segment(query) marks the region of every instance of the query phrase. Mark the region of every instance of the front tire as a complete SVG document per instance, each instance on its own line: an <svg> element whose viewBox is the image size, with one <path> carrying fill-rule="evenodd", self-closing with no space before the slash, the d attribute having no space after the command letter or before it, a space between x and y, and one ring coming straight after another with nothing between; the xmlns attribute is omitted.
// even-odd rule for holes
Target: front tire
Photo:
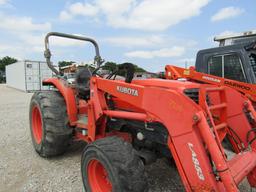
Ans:
<svg viewBox="0 0 256 192"><path fill-rule="evenodd" d="M143 163L139 157L135 153L133 148L131 144L126 142L120 138L116 137L108 137L106 138L100 139L86 146L82 156L81 168L84 187L87 192L144 192L148 191L148 187L146 178L144 174L144 167Z"/></svg>
<svg viewBox="0 0 256 192"><path fill-rule="evenodd" d="M65 152L72 138L72 129L68 127L68 121L65 102L62 96L59 92L55 91L46 91L42 92L37 92L32 96L30 104L30 128L32 140L34 148L39 155L43 157L50 157L59 155Z"/></svg>

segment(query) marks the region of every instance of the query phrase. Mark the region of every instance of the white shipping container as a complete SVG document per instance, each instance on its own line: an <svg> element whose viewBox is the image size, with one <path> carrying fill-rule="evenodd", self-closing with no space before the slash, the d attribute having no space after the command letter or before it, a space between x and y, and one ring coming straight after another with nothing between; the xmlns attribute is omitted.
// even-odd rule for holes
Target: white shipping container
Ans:
<svg viewBox="0 0 256 192"><path fill-rule="evenodd" d="M52 71L49 69L46 62L38 61L30 61L26 60L24 61L19 61L13 64L6 66L6 84L11 87L27 92L30 92L42 90L48 90L51 88L48 86L43 86L42 83L43 79L46 79L52 77L53 75Z"/></svg>

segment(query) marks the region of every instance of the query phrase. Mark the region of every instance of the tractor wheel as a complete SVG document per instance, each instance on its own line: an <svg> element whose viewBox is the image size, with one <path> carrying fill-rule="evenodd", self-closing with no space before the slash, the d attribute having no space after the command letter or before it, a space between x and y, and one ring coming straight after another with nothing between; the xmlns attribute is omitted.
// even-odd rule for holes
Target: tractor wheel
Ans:
<svg viewBox="0 0 256 192"><path fill-rule="evenodd" d="M56 91L45 91L43 92L37 92L32 96L30 104L30 128L33 145L36 151L40 156L45 157L49 157L59 155L65 152L72 138L72 129L68 127L68 121L66 109L66 105L64 100L60 93Z"/></svg>
<svg viewBox="0 0 256 192"><path fill-rule="evenodd" d="M131 144L126 142L120 138L116 137L109 137L100 139L86 146L82 156L81 168L84 187L87 192L144 192L148 191L148 187L146 178L144 174L144 166L142 160L136 155L134 150Z"/></svg>

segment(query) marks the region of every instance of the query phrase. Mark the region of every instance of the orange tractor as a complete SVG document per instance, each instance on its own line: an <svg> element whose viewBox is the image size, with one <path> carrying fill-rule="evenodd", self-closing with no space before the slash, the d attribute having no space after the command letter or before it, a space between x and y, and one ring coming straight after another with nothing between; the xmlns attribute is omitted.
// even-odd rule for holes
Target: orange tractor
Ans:
<svg viewBox="0 0 256 192"><path fill-rule="evenodd" d="M219 86L226 86L235 89L240 92L246 96L254 103L256 102L256 85L245 82L241 82L236 80L224 78L217 76L216 76L209 74L203 73L196 71L194 67L190 67L189 69L179 67L170 65L167 65L165 68L166 71L165 78L174 80L183 79L183 78L194 81L211 84Z"/></svg>
<svg viewBox="0 0 256 192"><path fill-rule="evenodd" d="M245 95L255 103L256 101L256 35L256 31L249 31L242 33L233 35L219 36L215 37L214 40L219 42L219 47L210 48L198 51L196 59L195 67L191 67L187 69L175 66L167 65L165 69L165 77L168 79L178 79L185 78L196 82L212 84L220 86L227 86L237 90Z"/></svg>
<svg viewBox="0 0 256 192"><path fill-rule="evenodd" d="M255 124L256 114L251 102L248 98L233 88L195 82L157 79L133 80L134 69L132 64L126 63L120 65L118 69L106 77L102 77L99 72L103 65L100 55L98 45L93 39L59 33L49 33L45 39L45 56L49 67L56 73L56 77L44 80L43 84L52 86L54 90L38 92L33 95L30 106L30 123L32 139L35 150L41 157L49 157L63 154L72 140L82 140L88 143L82 154L81 168L83 184L86 191L97 192L123 192L130 191L139 192L148 190L147 180L144 174L144 165L153 162L158 158L163 157L174 160L186 191L238 191L238 185L246 177L252 187L256 187L256 161ZM91 42L94 46L96 51L95 61L97 68L92 73L86 68L82 69L77 73L75 84L70 85L52 65L50 58L49 41L49 36L56 36ZM229 142L236 154L232 157L227 157L223 142ZM126 72L125 80L119 80L115 79L120 69Z"/></svg>

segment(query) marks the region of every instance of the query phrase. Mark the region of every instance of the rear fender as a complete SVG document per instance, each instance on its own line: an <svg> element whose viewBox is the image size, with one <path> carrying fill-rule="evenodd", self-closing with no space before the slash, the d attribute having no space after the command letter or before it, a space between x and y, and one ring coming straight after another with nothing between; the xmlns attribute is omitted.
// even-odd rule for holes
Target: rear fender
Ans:
<svg viewBox="0 0 256 192"><path fill-rule="evenodd" d="M58 90L62 95L63 96L66 103L67 112L70 125L75 125L75 123L77 120L77 106L74 91L74 89L73 89L66 84L66 82L58 78L50 78L43 81L43 85L51 85L58 89Z"/></svg>

